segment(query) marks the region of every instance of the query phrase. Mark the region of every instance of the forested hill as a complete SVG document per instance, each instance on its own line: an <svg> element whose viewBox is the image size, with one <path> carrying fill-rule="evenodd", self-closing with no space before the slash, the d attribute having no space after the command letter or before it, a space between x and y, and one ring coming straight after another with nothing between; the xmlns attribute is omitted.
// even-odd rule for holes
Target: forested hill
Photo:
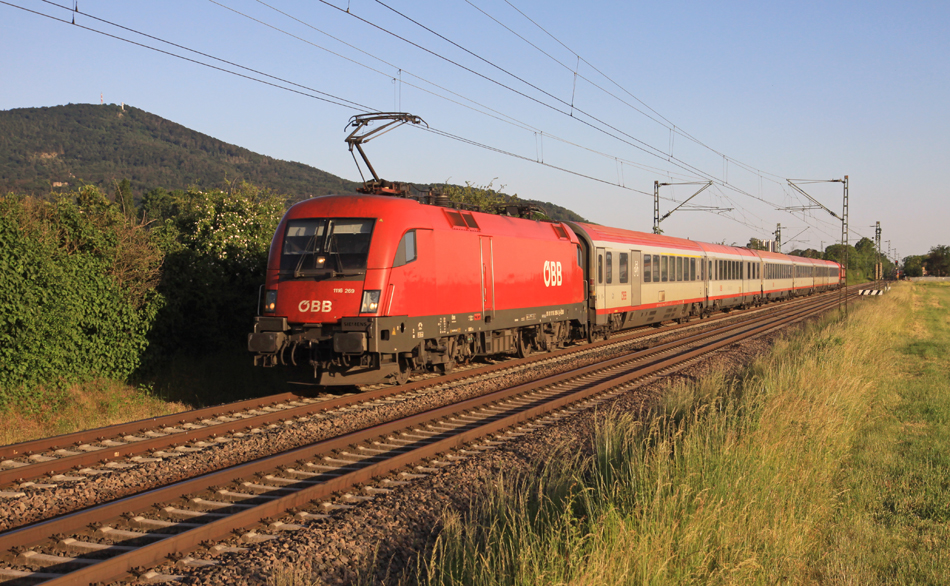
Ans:
<svg viewBox="0 0 950 586"><path fill-rule="evenodd" d="M225 181L246 181L288 197L292 201L334 193L353 193L358 184L304 164L275 159L216 139L132 106L78 104L0 111L0 193L44 195L52 191L73 191L82 183L98 185L106 193L114 193L115 183L129 178L136 202L149 190L160 188L170 191L192 188L221 188ZM552 219L584 221L582 217L570 210L551 203L525 199L544 208ZM421 190L429 189L427 185L416 185Z"/></svg>
<svg viewBox="0 0 950 586"><path fill-rule="evenodd" d="M64 106L0 111L0 192L46 194L52 190L74 189L82 182L98 185L110 193L113 182L128 178L136 197L153 188L172 190L195 186L220 187L224 180L244 180L289 196L295 200L317 195L352 192L357 184L304 164L279 160L227 143L134 107L111 105L72 104Z"/></svg>

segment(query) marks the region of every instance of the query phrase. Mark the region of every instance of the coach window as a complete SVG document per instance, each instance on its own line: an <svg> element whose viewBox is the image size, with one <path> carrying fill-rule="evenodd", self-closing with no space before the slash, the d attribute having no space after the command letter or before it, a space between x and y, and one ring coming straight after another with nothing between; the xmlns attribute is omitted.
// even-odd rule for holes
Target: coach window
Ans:
<svg viewBox="0 0 950 586"><path fill-rule="evenodd" d="M648 254L644 255L643 278L643 282L648 283L652 281L652 256Z"/></svg>
<svg viewBox="0 0 950 586"><path fill-rule="evenodd" d="M603 255L598 253L598 263L597 274L598 284L603 284Z"/></svg>
<svg viewBox="0 0 950 586"><path fill-rule="evenodd" d="M682 257L674 257L675 266L674 274L671 278L671 281L682 281L683 279L682 261ZM670 268L673 269L673 267Z"/></svg>
<svg viewBox="0 0 950 586"><path fill-rule="evenodd" d="M653 265L653 282L660 282L660 266L659 255L652 255Z"/></svg>
<svg viewBox="0 0 950 586"><path fill-rule="evenodd" d="M668 282L669 273L668 268L669 257L665 255L660 257L661 265L661 282Z"/></svg>
<svg viewBox="0 0 950 586"><path fill-rule="evenodd" d="M393 267L399 267L414 261L417 257L416 242L416 230L409 230L404 235L400 241L396 252Z"/></svg>
<svg viewBox="0 0 950 586"><path fill-rule="evenodd" d="M619 253L619 261L618 274L620 283L628 283L628 271L629 257L628 253Z"/></svg>
<svg viewBox="0 0 950 586"><path fill-rule="evenodd" d="M606 283L611 285L612 281L612 252L606 252Z"/></svg>

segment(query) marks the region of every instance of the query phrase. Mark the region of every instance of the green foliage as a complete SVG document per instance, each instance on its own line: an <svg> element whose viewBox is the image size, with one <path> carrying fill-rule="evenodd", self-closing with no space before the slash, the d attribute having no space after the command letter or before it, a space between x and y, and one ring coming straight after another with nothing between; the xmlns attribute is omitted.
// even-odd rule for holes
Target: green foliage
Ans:
<svg viewBox="0 0 950 586"><path fill-rule="evenodd" d="M154 237L165 253L165 265L159 289L167 301L151 334L150 364L159 364L179 352L204 354L228 347L245 338L256 310L258 288L263 283L269 245L284 210L285 199L267 190L243 183L229 186L229 191L218 190L204 191L195 189L170 193L160 190L151 191L143 201L143 214L155 221Z"/></svg>
<svg viewBox="0 0 950 586"><path fill-rule="evenodd" d="M822 253L814 249L809 248L804 250L797 249L792 251L789 255L817 259L822 259L823 257Z"/></svg>
<svg viewBox="0 0 950 586"><path fill-rule="evenodd" d="M823 258L844 264L848 270L848 284L870 281L875 278L875 265L879 262L883 265L883 275L893 274L896 267L885 255L879 255L873 242L867 238L861 238L855 246L847 245L847 262L844 262L844 247L839 244L830 245L825 250Z"/></svg>
<svg viewBox="0 0 950 586"><path fill-rule="evenodd" d="M765 244L762 240L758 238L752 237L749 242L745 247L752 250L767 250L767 246Z"/></svg>
<svg viewBox="0 0 950 586"><path fill-rule="evenodd" d="M448 196L451 201L476 207L485 212L494 212L498 206L509 205L533 205L544 210L545 214L536 214L537 219L556 221L571 221L587 223L588 221L578 214L568 209L549 202L519 198L517 194L508 195L503 192L504 185L500 186L497 190L493 187L494 179L486 185L481 186L466 182L464 187L447 183L435 186L435 190Z"/></svg>
<svg viewBox="0 0 950 586"><path fill-rule="evenodd" d="M918 277L923 276L923 270L926 257L922 255L914 255L903 258L903 265L906 277Z"/></svg>
<svg viewBox="0 0 950 586"><path fill-rule="evenodd" d="M52 399L32 393L39 386L61 391L67 384L88 380L97 376L125 378L137 368L147 344L146 336L164 300L155 291L162 254L152 243L144 226L128 219L94 187L85 187L78 192L64 194L49 202L11 195L0 197L0 408L15 402L26 405L43 403Z"/></svg>
<svg viewBox="0 0 950 586"><path fill-rule="evenodd" d="M70 190L85 182L113 193L118 180L129 178L129 192L139 196L154 188L185 189L195 185L210 186L219 185L227 179L246 180L289 195L295 200L333 193L352 192L357 184L301 163L277 160L216 139L136 108L111 105L72 104L47 108L29 108L0 111L0 191L45 195L51 191Z"/></svg>
<svg viewBox="0 0 950 586"><path fill-rule="evenodd" d="M486 185L480 186L466 182L464 187L445 183L438 187L438 191L448 196L451 201L478 208L483 211L490 212L497 206L520 203L518 196L505 194L493 187L494 179ZM504 190L504 185L499 188Z"/></svg>
<svg viewBox="0 0 950 586"><path fill-rule="evenodd" d="M942 277L950 275L950 246L942 245L938 245L931 248L924 261L925 266L929 275Z"/></svg>

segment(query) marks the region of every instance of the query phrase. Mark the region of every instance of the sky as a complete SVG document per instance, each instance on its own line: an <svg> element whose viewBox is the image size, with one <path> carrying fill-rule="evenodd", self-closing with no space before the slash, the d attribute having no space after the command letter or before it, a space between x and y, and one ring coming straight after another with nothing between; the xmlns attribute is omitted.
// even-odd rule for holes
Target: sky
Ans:
<svg viewBox="0 0 950 586"><path fill-rule="evenodd" d="M643 2L536 0L164 0L160 2L88 0L0 0L0 110L100 102L131 105L230 143L281 159L301 162L354 181L361 177L344 141L350 116L373 111L400 111L418 115L427 125L399 127L363 146L379 174L387 180L485 185L566 207L599 224L652 231L654 182L685 184L660 186L660 216L674 209L709 180L713 184L661 222L664 234L744 246L750 238L771 239L780 224L784 250L818 248L841 240L841 221L793 190L786 180L840 180L848 176L850 244L873 235L880 221L884 251L903 257L949 242L950 199L942 172L950 160L950 3L911 1L704 2L671 0ZM844 190L842 182L798 183L818 204L841 216Z"/></svg>

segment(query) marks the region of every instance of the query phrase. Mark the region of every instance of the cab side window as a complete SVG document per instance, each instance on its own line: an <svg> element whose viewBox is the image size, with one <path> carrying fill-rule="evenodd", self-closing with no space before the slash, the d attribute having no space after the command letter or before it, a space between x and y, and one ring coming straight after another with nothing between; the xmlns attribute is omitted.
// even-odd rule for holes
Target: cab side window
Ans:
<svg viewBox="0 0 950 586"><path fill-rule="evenodd" d="M394 268L410 263L417 259L416 236L416 230L408 230L403 236L398 245L393 264Z"/></svg>

